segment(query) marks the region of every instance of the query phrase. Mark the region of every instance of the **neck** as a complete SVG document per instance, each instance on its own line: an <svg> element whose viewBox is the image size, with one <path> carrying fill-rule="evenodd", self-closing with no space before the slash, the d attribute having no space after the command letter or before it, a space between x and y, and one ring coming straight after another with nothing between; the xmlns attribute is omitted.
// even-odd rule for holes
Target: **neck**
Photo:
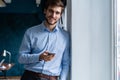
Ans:
<svg viewBox="0 0 120 80"><path fill-rule="evenodd" d="M47 28L51 31L53 31L56 25L57 24L52 24L54 25L47 23L47 21L44 22L44 23Z"/></svg>

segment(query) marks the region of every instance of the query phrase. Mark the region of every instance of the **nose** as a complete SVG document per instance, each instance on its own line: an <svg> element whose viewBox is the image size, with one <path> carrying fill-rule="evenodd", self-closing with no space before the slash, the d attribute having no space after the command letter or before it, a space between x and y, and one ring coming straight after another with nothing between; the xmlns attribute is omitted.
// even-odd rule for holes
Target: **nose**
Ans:
<svg viewBox="0 0 120 80"><path fill-rule="evenodd" d="M53 19L56 15L56 13L54 11L52 14Z"/></svg>

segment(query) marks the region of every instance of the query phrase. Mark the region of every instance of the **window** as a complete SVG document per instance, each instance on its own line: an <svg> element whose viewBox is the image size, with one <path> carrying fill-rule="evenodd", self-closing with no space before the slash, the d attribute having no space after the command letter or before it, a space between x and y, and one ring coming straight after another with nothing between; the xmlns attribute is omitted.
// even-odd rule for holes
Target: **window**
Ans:
<svg viewBox="0 0 120 80"><path fill-rule="evenodd" d="M116 5L117 9L117 19L116 17L117 21L117 80L120 80L120 0L117 0L117 7Z"/></svg>

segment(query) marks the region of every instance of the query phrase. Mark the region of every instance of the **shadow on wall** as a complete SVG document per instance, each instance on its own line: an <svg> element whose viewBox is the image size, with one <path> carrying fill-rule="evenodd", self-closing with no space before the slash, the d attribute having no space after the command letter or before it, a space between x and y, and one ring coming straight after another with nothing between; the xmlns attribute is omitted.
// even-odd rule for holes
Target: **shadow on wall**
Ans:
<svg viewBox="0 0 120 80"><path fill-rule="evenodd" d="M18 76L22 74L23 72L23 65L22 65L18 63L18 59L17 58L19 49L24 33L26 30L28 28L35 25L40 24L43 19L41 18L39 18L39 14L33 13L25 14L21 13L23 14L13 13L0 13L0 54L2 53L4 49L5 49L11 52L12 57L12 61L10 61L16 64L7 72L8 77L9 76ZM5 57L0 56L0 61ZM7 60L9 59L6 59L5 62L9 62ZM0 71L0 75L4 75L1 73Z"/></svg>

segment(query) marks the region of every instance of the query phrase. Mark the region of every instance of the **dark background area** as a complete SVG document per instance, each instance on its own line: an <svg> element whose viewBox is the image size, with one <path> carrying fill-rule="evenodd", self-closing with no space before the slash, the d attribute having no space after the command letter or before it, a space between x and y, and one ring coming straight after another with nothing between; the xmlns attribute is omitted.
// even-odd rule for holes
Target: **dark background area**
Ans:
<svg viewBox="0 0 120 80"><path fill-rule="evenodd" d="M18 63L18 58L17 60L19 48L25 31L26 31L26 29L33 26L41 23L44 19L44 14L42 12L42 8L44 5L43 6L44 0L42 0L42 1L39 7L38 8L35 2L35 0L12 0L12 3L11 4L7 4L7 6L3 8L0 8L0 55L1 53L2 54L4 49L10 52L11 52L12 58L11 57L11 62L15 64L11 69L7 71L7 76L17 76L22 75L22 74L24 70L23 65ZM6 59L5 62L8 62L8 57L4 57L1 54L0 56L0 61L4 58ZM1 73L0 71L0 76L3 75L2 71Z"/></svg>

